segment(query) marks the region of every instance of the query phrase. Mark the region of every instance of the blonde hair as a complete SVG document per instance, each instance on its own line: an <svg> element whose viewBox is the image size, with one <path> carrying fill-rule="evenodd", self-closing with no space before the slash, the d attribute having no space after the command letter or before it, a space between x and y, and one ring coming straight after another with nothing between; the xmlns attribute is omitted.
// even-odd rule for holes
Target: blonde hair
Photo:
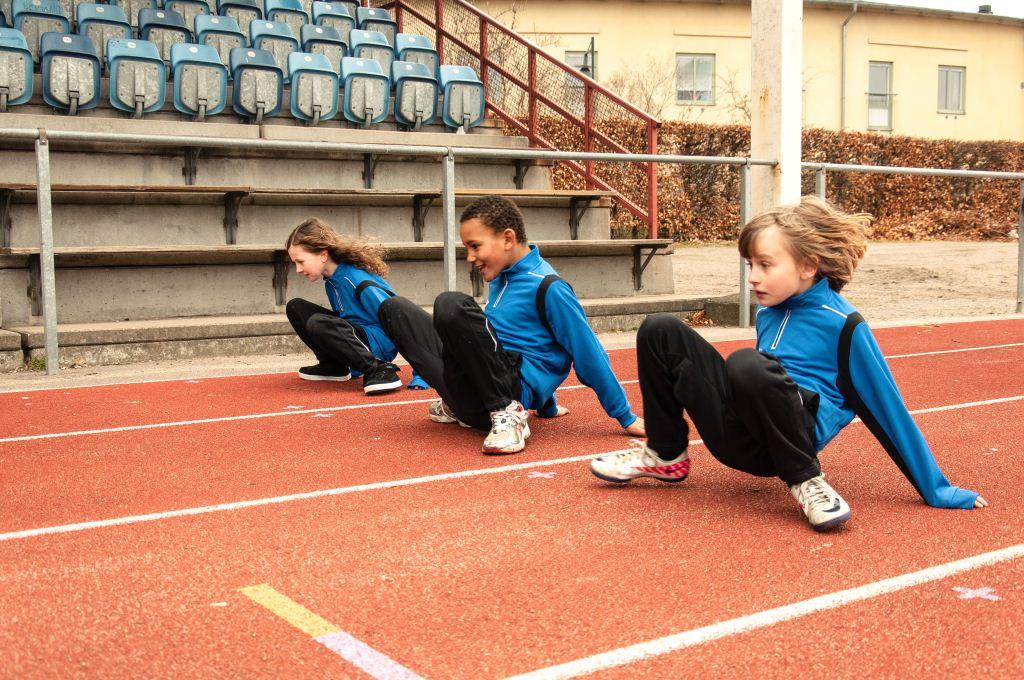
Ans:
<svg viewBox="0 0 1024 680"><path fill-rule="evenodd" d="M310 218L295 227L287 239L285 247L300 246L314 253L326 251L334 263L344 262L384 278L389 274L389 268L383 259L385 251L382 246L361 241L343 238L326 223L317 218Z"/></svg>
<svg viewBox="0 0 1024 680"><path fill-rule="evenodd" d="M830 288L838 292L851 281L853 273L867 249L867 237L874 217L865 213L846 213L815 196L803 196L799 204L774 208L754 217L742 228L739 238L739 250L742 257L749 259L759 233L774 226L787 238L790 251L799 262L815 262L819 273L815 279L828 278Z"/></svg>

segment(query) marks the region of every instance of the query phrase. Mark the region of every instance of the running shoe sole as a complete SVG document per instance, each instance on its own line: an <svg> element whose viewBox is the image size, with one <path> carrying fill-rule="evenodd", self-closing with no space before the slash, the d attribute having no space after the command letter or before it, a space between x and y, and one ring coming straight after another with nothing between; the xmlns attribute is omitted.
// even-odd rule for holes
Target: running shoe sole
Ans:
<svg viewBox="0 0 1024 680"><path fill-rule="evenodd" d="M387 383L381 383L364 386L364 394L372 394L396 390L402 386L401 380L397 380Z"/></svg>
<svg viewBox="0 0 1024 680"><path fill-rule="evenodd" d="M640 475L636 477L630 477L625 479L612 477L598 472L592 468L590 468L592 474L602 480L614 483L622 484L630 482L641 477L646 477L673 484L685 481L688 477L688 475L680 478L668 478L652 475Z"/></svg>
<svg viewBox="0 0 1024 680"><path fill-rule="evenodd" d="M835 528L849 520L852 514L852 511L847 511L846 513L838 517L833 518L827 521L817 525L812 525L813 529L818 532L823 532Z"/></svg>
<svg viewBox="0 0 1024 680"><path fill-rule="evenodd" d="M339 376L326 376L305 374L300 372L298 372L299 377L305 380L316 381L332 381L343 382L351 379L351 375Z"/></svg>

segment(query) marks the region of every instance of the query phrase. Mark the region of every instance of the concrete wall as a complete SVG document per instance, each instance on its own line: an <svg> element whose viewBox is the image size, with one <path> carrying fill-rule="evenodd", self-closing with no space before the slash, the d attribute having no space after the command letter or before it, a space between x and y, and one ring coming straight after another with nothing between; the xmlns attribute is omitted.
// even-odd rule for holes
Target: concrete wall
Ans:
<svg viewBox="0 0 1024 680"><path fill-rule="evenodd" d="M894 134L957 139L1024 139L1024 20L987 21L968 14L873 9L862 7L848 25L846 130L867 131L868 61L893 62ZM564 59L566 51L584 51L594 37L598 80L606 83L618 71L638 73L652 70L674 74L676 53L715 54L715 104L684 107L675 103L675 82L669 78L670 98L660 117L710 123L747 123L746 115L741 110L749 95L751 18L749 4L725 2L663 2L587 0L522 0L477 3L487 12L515 28L557 58ZM804 4L804 126L836 129L840 128L840 33L851 7L820 7ZM939 65L966 67L965 114L958 116L937 112Z"/></svg>

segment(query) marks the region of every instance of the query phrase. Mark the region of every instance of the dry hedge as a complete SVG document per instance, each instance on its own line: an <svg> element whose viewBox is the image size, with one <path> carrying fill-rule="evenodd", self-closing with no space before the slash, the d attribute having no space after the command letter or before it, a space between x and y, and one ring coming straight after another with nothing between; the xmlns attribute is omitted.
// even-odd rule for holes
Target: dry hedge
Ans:
<svg viewBox="0 0 1024 680"><path fill-rule="evenodd" d="M886 239L1010 239L1017 229L1020 183L1013 180L989 180L830 172L827 176L827 198L848 210L874 214L874 237ZM837 163L1009 171L1024 171L1024 143L1010 142L936 140L879 134L809 129L803 130L803 156L805 160ZM737 169L723 166L683 166L659 165L659 192L661 235L685 241L725 240L734 238L739 218ZM661 126L659 152L667 154L722 156L747 156L750 150L749 128L745 126L666 122ZM598 172L643 205L647 185L639 166L627 164L601 165ZM576 126L544 118L540 122L545 137L563 149L582 149L583 138ZM604 120L601 127L627 148L640 150L645 135L640 126L623 121L610 125ZM645 225L621 208L613 214L613 229L618 236L646 234ZM555 189L583 188L581 177L559 166L554 173ZM814 193L814 172L803 173L803 193Z"/></svg>

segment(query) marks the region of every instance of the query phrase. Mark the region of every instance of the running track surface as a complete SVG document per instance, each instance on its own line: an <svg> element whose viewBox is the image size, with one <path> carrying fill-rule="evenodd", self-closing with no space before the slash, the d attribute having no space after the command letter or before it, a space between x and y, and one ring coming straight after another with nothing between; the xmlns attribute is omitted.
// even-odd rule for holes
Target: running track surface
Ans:
<svg viewBox="0 0 1024 680"><path fill-rule="evenodd" d="M1024 671L1024 526L1020 493L1024 485L1024 319L876 330L907 403L952 482L981 491L992 505L981 512L928 509L860 423L849 426L821 455L827 476L853 506L853 519L839 532L814 534L781 483L726 470L694 443L691 479L673 486L644 481L616 488L591 477L584 457L628 447L628 439L601 410L593 393L570 380L558 398L572 413L558 420L531 419L534 434L523 454L492 459L478 454L482 434L427 421L424 408L434 393L405 391L368 400L356 384L306 383L288 374L0 394L0 677L273 677L486 678L553 670L533 677L639 677L778 676L804 672L872 676L1020 676ZM613 367L639 409L634 351L612 351ZM718 344L726 355L749 342Z"/></svg>

